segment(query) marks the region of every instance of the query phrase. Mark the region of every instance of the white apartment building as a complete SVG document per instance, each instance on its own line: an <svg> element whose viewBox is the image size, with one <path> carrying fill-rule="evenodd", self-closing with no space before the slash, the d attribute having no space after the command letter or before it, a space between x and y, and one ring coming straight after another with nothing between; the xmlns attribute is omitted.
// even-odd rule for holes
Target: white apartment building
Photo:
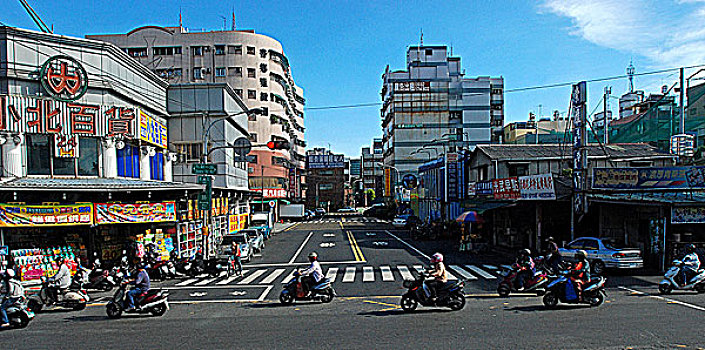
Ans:
<svg viewBox="0 0 705 350"><path fill-rule="evenodd" d="M264 115L248 118L248 129L251 141L255 144L262 145L272 140L285 140L290 142L291 150L270 150L265 147L255 147L250 154L255 160L248 165L250 189L261 189L265 196L301 198L301 186L290 187L290 183L300 183L302 172L288 168L303 169L305 164L304 151L306 145L304 137L303 90L295 84L289 63L280 42L270 37L256 33L252 30L236 30L201 32L190 32L182 27L144 26L124 34L106 35L90 35L86 37L115 44L148 68L166 79L170 84L211 83L227 83L249 108L262 108L266 111Z"/></svg>
<svg viewBox="0 0 705 350"><path fill-rule="evenodd" d="M431 153L434 158L446 152L453 152L457 146L472 150L476 144L494 142L498 143L501 139L504 114L503 90L504 86L502 77L466 77L461 66L460 57L449 56L447 46L410 46L407 51L407 70L390 70L388 65L383 75L382 99L384 104L381 110L384 148L384 164L397 168L402 176L407 173L417 173L419 166L428 160L428 155L418 152L423 148Z"/></svg>

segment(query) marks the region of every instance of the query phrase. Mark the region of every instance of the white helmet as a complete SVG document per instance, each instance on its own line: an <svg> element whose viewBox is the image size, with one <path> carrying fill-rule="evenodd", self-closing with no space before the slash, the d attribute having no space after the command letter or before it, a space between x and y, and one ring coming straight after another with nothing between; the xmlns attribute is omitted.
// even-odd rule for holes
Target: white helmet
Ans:
<svg viewBox="0 0 705 350"><path fill-rule="evenodd" d="M14 269L7 269L5 272L6 276L10 279L14 278L16 275Z"/></svg>
<svg viewBox="0 0 705 350"><path fill-rule="evenodd" d="M440 253L436 253L432 255L430 261L431 259L431 263L436 263L443 262L443 255Z"/></svg>

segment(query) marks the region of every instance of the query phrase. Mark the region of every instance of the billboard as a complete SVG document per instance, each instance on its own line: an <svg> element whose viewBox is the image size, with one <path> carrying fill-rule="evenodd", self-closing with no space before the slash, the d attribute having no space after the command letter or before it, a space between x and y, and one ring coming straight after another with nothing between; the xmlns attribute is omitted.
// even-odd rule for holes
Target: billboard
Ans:
<svg viewBox="0 0 705 350"><path fill-rule="evenodd" d="M95 224L137 223L164 222L172 221L176 221L175 202L169 202L125 204L119 203L95 203Z"/></svg>
<svg viewBox="0 0 705 350"><path fill-rule="evenodd" d="M157 119L150 116L140 109L139 112L139 123L140 139L150 144L163 148L167 148L167 128L165 123L163 123Z"/></svg>
<svg viewBox="0 0 705 350"><path fill-rule="evenodd" d="M509 177L511 178L492 179L494 199L517 199L521 197L519 189L519 182L517 177Z"/></svg>
<svg viewBox="0 0 705 350"><path fill-rule="evenodd" d="M705 189L705 167L666 167L662 168L594 168L592 189L621 189L625 190L648 189Z"/></svg>
<svg viewBox="0 0 705 350"><path fill-rule="evenodd" d="M671 214L671 223L674 224L701 223L705 223L705 207L701 206L702 207L672 207Z"/></svg>
<svg viewBox="0 0 705 350"><path fill-rule="evenodd" d="M522 176L518 177L520 196L520 200L555 200L556 198L552 174L542 174L538 175Z"/></svg>
<svg viewBox="0 0 705 350"><path fill-rule="evenodd" d="M307 155L306 160L308 170L309 169L335 168L344 168L344 155Z"/></svg>
<svg viewBox="0 0 705 350"><path fill-rule="evenodd" d="M59 205L22 205L0 204L0 227L23 227L56 226L89 225L93 224L93 204Z"/></svg>

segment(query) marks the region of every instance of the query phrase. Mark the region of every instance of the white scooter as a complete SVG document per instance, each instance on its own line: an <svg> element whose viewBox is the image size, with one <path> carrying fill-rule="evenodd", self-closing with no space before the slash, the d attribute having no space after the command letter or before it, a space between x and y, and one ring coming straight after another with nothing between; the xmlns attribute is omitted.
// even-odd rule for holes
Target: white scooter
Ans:
<svg viewBox="0 0 705 350"><path fill-rule="evenodd" d="M705 269L701 269L697 271L696 275L691 278L685 285L680 285L676 280L680 276L683 266L683 262L679 260L674 260L670 269L665 273L664 278L660 283L658 288L661 294L668 294L675 290L694 290L700 293L705 293Z"/></svg>

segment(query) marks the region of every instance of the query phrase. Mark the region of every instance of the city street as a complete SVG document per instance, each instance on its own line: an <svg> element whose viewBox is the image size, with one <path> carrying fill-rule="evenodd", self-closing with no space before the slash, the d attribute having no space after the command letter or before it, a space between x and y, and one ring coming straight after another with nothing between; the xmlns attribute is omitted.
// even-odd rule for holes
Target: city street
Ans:
<svg viewBox="0 0 705 350"><path fill-rule="evenodd" d="M119 320L107 319L104 306L105 294L93 294L95 302L82 312L49 311L39 314L27 329L1 332L0 337L6 346L29 348L225 348L401 348L429 348L433 346L467 348L601 348L605 349L684 348L694 349L705 346L705 339L699 329L692 326L705 316L705 297L694 293L675 293L667 297L657 296L656 283L661 276L632 277L624 273L608 277L607 301L601 307L561 305L555 310L545 310L539 297L523 294L500 299L495 292L499 277L497 268L510 259L492 255L465 258L447 251L447 265L453 277L467 280L465 290L468 300L464 310L452 312L447 309L421 307L414 313L406 314L398 308L403 279L425 264L439 243L409 241L407 231L394 229L385 221L355 216L327 217L293 225L274 236L267 243L262 256L245 265L246 272L242 278L206 277L154 283L170 290L171 310L161 318L129 315ZM318 251L325 275L333 280L338 297L330 304L303 302L283 307L277 302L282 283L287 280L295 268L306 265L306 257L310 251Z"/></svg>

